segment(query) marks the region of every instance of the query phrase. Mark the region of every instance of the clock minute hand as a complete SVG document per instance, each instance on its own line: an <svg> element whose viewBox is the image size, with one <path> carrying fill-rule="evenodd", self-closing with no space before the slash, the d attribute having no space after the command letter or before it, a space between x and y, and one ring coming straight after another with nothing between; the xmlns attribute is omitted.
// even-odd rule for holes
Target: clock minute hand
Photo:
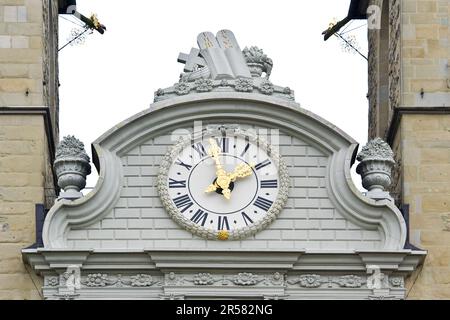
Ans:
<svg viewBox="0 0 450 320"><path fill-rule="evenodd" d="M234 182L237 178L243 178L249 176L253 173L253 172L252 168L256 165L253 163L250 164L250 165L246 163L239 163L235 168L233 172L228 174L230 180Z"/></svg>

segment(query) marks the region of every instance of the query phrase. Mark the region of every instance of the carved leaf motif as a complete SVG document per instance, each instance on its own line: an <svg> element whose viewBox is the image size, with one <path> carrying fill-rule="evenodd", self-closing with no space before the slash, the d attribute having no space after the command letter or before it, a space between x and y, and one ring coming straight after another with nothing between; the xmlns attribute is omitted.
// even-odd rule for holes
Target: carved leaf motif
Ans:
<svg viewBox="0 0 450 320"><path fill-rule="evenodd" d="M391 277L389 280L390 284L394 287L404 287L404 281L403 277Z"/></svg>
<svg viewBox="0 0 450 320"><path fill-rule="evenodd" d="M304 274L306 275L302 275L295 279L289 280L288 281L289 284L295 284L299 283L301 287L314 288L319 287L322 283L320 275L310 274Z"/></svg>
<svg viewBox="0 0 450 320"><path fill-rule="evenodd" d="M242 78L238 78L235 82L235 89L236 91L245 92L249 92L253 91L253 81L252 79Z"/></svg>
<svg viewBox="0 0 450 320"><path fill-rule="evenodd" d="M274 92L274 87L272 83L270 81L266 80L267 81L263 81L260 86L259 89L263 94L270 95Z"/></svg>
<svg viewBox="0 0 450 320"><path fill-rule="evenodd" d="M187 83L181 82L182 83L178 83L174 86L174 90L177 95L185 95L189 93L190 91L190 87Z"/></svg>
<svg viewBox="0 0 450 320"><path fill-rule="evenodd" d="M345 275L347 276L342 276L337 279L336 282L339 286L343 287L347 287L352 288L361 287L363 281L361 277L354 275Z"/></svg>
<svg viewBox="0 0 450 320"><path fill-rule="evenodd" d="M152 276L145 274L137 274L139 275L131 276L130 281L131 279L131 286L136 287L144 287L153 285L155 282L152 277Z"/></svg>
<svg viewBox="0 0 450 320"><path fill-rule="evenodd" d="M195 275L193 279L193 283L196 285L210 285L214 283L214 280L210 273L200 273L196 275Z"/></svg>
<svg viewBox="0 0 450 320"><path fill-rule="evenodd" d="M86 281L85 281L82 283L89 287L105 287L108 283L108 275L106 274L97 273L95 274L88 274L87 277Z"/></svg>
<svg viewBox="0 0 450 320"><path fill-rule="evenodd" d="M84 144L73 135L67 135L63 139L58 145L56 149L56 159L59 159L69 157L80 158L85 160L89 163L90 159L86 152L84 148Z"/></svg>
<svg viewBox="0 0 450 320"><path fill-rule="evenodd" d="M199 92L208 92L212 90L213 88L213 84L212 80L208 79L199 79L195 81L196 90Z"/></svg>
<svg viewBox="0 0 450 320"><path fill-rule="evenodd" d="M261 280L257 275L250 273L239 273L239 274L233 277L233 283L237 285L246 286L254 285L261 281Z"/></svg>

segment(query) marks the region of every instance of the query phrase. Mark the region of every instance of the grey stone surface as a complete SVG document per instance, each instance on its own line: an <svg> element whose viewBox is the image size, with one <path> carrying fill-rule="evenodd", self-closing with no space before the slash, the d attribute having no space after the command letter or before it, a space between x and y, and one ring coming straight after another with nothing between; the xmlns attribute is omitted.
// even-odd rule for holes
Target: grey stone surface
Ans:
<svg viewBox="0 0 450 320"><path fill-rule="evenodd" d="M357 248L378 248L382 246L382 237L378 230L367 231L371 236L363 240L361 231L356 232L346 227L346 221L342 215L329 200L326 185L328 156L313 146L309 145L304 141L281 132L280 141L284 142L280 150L288 166L292 181L289 193L291 204L286 207L292 208L292 215L285 209L267 231L263 231L253 238L265 242L265 248L269 247L269 240L281 240L271 244L271 248L286 248L286 243L282 240L296 240L291 247L300 249L307 248L313 242L317 242L317 247L324 248L330 245L330 240L346 240L339 243L340 249ZM172 144L169 133L144 141L141 145L122 157L124 182L120 197L126 204L126 208L115 208L105 218L107 225L113 223L124 226L126 221L128 229L139 228L144 231L140 234L135 232L130 234L129 240L136 239L158 239L158 247L172 246L175 240L180 247L184 245L183 240L191 240L190 247L203 247L205 241L185 231L175 232L179 227L166 213L159 201L159 197L156 191L156 180L158 172L158 163L146 158L128 165L127 159L131 157L143 157L154 154L163 155ZM247 248L252 246L253 237L239 242L238 248ZM225 242L221 244L214 244L215 247L229 248L229 244ZM102 222L102 229L89 231L95 237L97 232L101 234L104 227ZM149 242L144 246L149 249L155 246L155 242ZM79 238L75 245L87 248ZM242 128L264 129L249 125L242 125ZM120 231L120 239L126 239L127 234ZM67 240L74 240L70 231L67 236ZM84 240L88 243L96 239L88 237ZM139 249L128 244L123 249L128 248ZM159 232L163 229L167 229L172 232ZM146 213L142 215L144 208Z"/></svg>
<svg viewBox="0 0 450 320"><path fill-rule="evenodd" d="M242 51L233 33L229 30L220 30L215 37L211 32L203 32L198 35L197 40L200 49L192 48L189 54L179 53L178 62L185 63L184 72L180 76L180 81L171 87L157 90L154 97L155 102L185 95L212 92L226 92L233 91L250 93L255 92L265 95L274 96L289 100L294 100L294 92L288 87L275 86L268 80L273 66L273 61L258 47L253 46ZM264 71L265 77L261 77Z"/></svg>
<svg viewBox="0 0 450 320"><path fill-rule="evenodd" d="M117 125L93 143L93 161L100 174L96 189L81 199L58 201L47 215L43 231L44 248L23 250L24 260L45 279L43 290L46 299L185 299L212 298L297 299L358 299L405 298L404 280L423 259L425 252L405 250L406 226L401 214L391 201L371 199L362 195L351 182L350 170L357 148L357 142L336 127L293 102L272 96L245 92L209 92L196 95L185 95L155 103L150 108ZM280 150L291 175L289 197L283 210L274 222L265 229L244 240L234 241L210 241L194 236L170 219L154 189L160 163L172 142L170 134L174 129L191 128L194 121L201 120L204 125L234 124L244 128L277 128L281 134L279 138ZM67 284L65 273L79 270L79 289ZM377 269L377 282L384 273L389 281L377 285L372 271Z"/></svg>
<svg viewBox="0 0 450 320"><path fill-rule="evenodd" d="M43 293L46 299L170 299L175 298L180 299L243 298L266 299L403 299L405 295L405 270L413 270L423 258L423 252L414 252L410 250L386 251L293 251L287 249L276 251L263 251L256 249L237 252L227 252L204 249L200 251L194 251L189 249L120 251L107 249L98 250L59 251L44 249L24 249L24 260L39 274L44 277Z"/></svg>
<svg viewBox="0 0 450 320"><path fill-rule="evenodd" d="M91 168L89 162L90 160L84 149L84 144L79 140L73 136L66 136L58 145L56 149L56 155L54 165L55 173L58 180L58 186L65 191L61 192L59 198L62 199L77 199L83 196L80 191L86 186L86 176L91 173Z"/></svg>
<svg viewBox="0 0 450 320"><path fill-rule="evenodd" d="M98 188L79 203L74 202L72 209L63 202L54 207L47 220L44 231L47 247L66 247L70 243L71 247L89 248L93 246L101 248L103 240L121 239L128 242L120 242L120 249L133 248L137 244L150 248L184 246L187 239L191 247L205 248L205 241L186 233L177 234L175 238L169 237L176 234L156 232L150 236L151 231L180 230L179 226L166 215L154 188L158 166L169 145L168 129L161 128L157 134L145 133L156 128L145 118L158 120L154 114L175 112L179 115L174 119L181 124L189 120L190 116L212 123L208 118L216 112L230 121L230 116L235 117L233 121L244 127L269 128L256 123L252 112L258 112L263 116L260 121L268 123L281 130L281 151L292 174L288 201L277 222L269 227L266 232L240 242L206 242L206 247L226 248L246 248L257 240L260 247L281 248L288 246L295 248L326 248L335 240L334 248L389 248L401 247L403 225L396 221L400 215L391 204L377 204L374 210L380 210L380 205L385 206L383 218L398 217L388 223L368 227L358 219L351 218L353 214L366 211L375 204L356 198L352 201L367 208L351 214L336 199L336 191L341 192L346 188L334 189L333 183L340 184L335 175L341 171L334 169L339 154L345 155L350 145L346 137L320 119L319 123L313 115L295 105L283 107L281 100L270 100L276 105L273 115L269 104L254 94L254 102L236 100L230 103L231 94L226 100L210 103L206 95L204 102L195 100L195 106L189 107L190 112L180 115L186 108L186 103L168 107L164 101L147 112L125 122L96 142L96 149L101 143L103 150L96 166L102 166ZM67 226L64 232L54 233L50 230L58 225L60 219L71 219L71 214L62 212L83 207L89 219L77 223L90 232L83 240L72 236L72 228ZM241 112L249 108L248 115L231 113L225 116L222 112L226 110L236 110L237 103ZM112 239L98 239L104 230L114 230ZM294 113L301 117L293 123L298 128L293 130L288 124ZM100 204L96 198L102 194L101 211L93 208ZM354 198L359 194L355 189L346 195ZM278 123L276 119L279 115L289 117ZM205 112L203 118L192 109L197 107L199 112ZM113 155L106 149L119 147ZM347 185L352 182L349 177L342 182ZM111 229L112 223L120 226L117 230ZM391 235L386 227L397 231ZM333 221L337 221L336 228L331 228ZM189 128L185 124L176 128ZM163 126L172 127L167 121ZM101 222L93 228L93 222ZM279 112L279 108L284 108L285 112ZM292 239L297 231L298 238ZM368 237L361 237L364 231ZM102 220L108 221L104 227ZM142 229L132 229L140 225ZM123 141L111 143L116 139ZM357 236L355 230L360 230Z"/></svg>

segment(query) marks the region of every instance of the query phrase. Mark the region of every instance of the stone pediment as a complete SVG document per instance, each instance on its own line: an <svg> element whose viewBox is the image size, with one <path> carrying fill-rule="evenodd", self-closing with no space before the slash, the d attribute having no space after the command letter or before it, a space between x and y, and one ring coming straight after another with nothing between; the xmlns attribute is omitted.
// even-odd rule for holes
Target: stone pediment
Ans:
<svg viewBox="0 0 450 320"><path fill-rule="evenodd" d="M179 95L159 100L148 109L122 122L103 135L92 144L93 161L99 173L99 180L94 190L78 200L59 198L46 217L43 232L44 248L23 250L24 259L46 278L44 289L47 298L110 298L114 297L133 298L206 297L303 298L330 298L337 294L342 298L367 298L373 297L404 298L404 277L413 271L423 258L425 252L404 250L407 233L406 222L390 197L370 198L362 194L353 184L349 170L355 161L358 143L338 128L289 99L255 92L239 92L232 90ZM288 186L283 205L256 230L234 237L211 238L201 236L182 221L175 219L167 205L171 200L161 198L161 176L167 173L167 159L173 160L180 136L206 132L210 127L269 133L266 137L272 151L280 156L287 170ZM218 78L217 71L210 71L209 77ZM199 220L189 216L188 220Z"/></svg>

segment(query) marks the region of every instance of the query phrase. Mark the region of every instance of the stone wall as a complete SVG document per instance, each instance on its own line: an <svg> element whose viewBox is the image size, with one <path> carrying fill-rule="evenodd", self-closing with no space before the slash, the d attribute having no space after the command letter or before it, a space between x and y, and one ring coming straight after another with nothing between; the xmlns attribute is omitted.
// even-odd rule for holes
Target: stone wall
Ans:
<svg viewBox="0 0 450 320"><path fill-rule="evenodd" d="M449 64L450 56L449 30L450 6L448 0L390 0L388 12L383 5L382 30L387 16L389 19L389 53L382 55L380 38L369 34L369 56L376 56L372 66L369 59L369 101L370 111L369 136L382 135L382 127L387 126L387 137L395 153L397 165L394 171L394 181L390 191L395 195L397 205L410 204L410 242L415 245L429 252L423 268L417 271L407 284L409 290L408 297L414 299L423 299L450 298L450 237L449 233L450 197L450 72ZM389 113L385 124L379 115L384 112L378 98L383 94L380 82L380 66L387 60L389 64Z"/></svg>
<svg viewBox="0 0 450 320"><path fill-rule="evenodd" d="M0 106L16 106L43 105L43 69L42 65L43 57L42 26L43 22L42 13L42 0L33 0L29 1L21 0L2 0L0 10Z"/></svg>
<svg viewBox="0 0 450 320"><path fill-rule="evenodd" d="M183 229L170 218L163 206L157 192L156 183L160 164L169 147L173 144L170 134L164 135L148 140L122 157L124 180L120 198L112 211L101 221L83 230L70 230L67 236L69 246L73 248L105 248L138 249L185 248L201 250L205 248L218 249L271 249L275 250L298 249L376 249L383 246L382 236L380 230L365 230L346 219L330 200L327 187L329 157L315 147L297 138L281 133L279 140L280 151L287 166L291 180L289 195L285 208L269 227L253 236L241 241L208 241L198 237ZM267 128L252 128L266 132ZM241 124L241 128L249 128L245 124Z"/></svg>
<svg viewBox="0 0 450 320"><path fill-rule="evenodd" d="M411 243L428 251L424 266L414 283L409 293L408 297L412 299L450 299L450 293L450 114L428 115L422 114L418 115L403 115L401 127L404 172L403 193L404 203L410 204L410 233Z"/></svg>
<svg viewBox="0 0 450 320"><path fill-rule="evenodd" d="M35 243L35 205L44 203L47 208L51 206L55 196L54 183L52 169L54 137L57 137L57 116L57 79L55 75L48 77L58 69L49 69L50 64L56 65L57 56L49 52L57 50L57 45L47 45L49 36L43 36L49 32L53 32L53 44L57 35L56 29L51 30L45 27L45 21L51 21L54 27L57 23L57 11L53 14L48 15L48 7L42 8L49 1L35 0L1 0L0 13L0 299L40 299L40 279L28 272L23 263L20 250ZM46 89L51 84L56 89L50 98L50 91ZM54 77L50 82L46 80ZM52 4L57 4L56 0Z"/></svg>
<svg viewBox="0 0 450 320"><path fill-rule="evenodd" d="M402 53L402 87L402 105L407 107L450 106L450 74L449 63L450 57L449 26L450 6L448 0L404 0L402 8Z"/></svg>
<svg viewBox="0 0 450 320"><path fill-rule="evenodd" d="M369 118L368 135L369 139L380 137L386 140L389 124L393 114L393 108L399 105L398 96L396 89L400 80L400 69L399 65L400 57L400 50L395 37L399 32L400 28L399 7L400 0L391 1L387 0L372 0L370 4L381 8L380 29L376 28L368 28L368 89L369 111Z"/></svg>
<svg viewBox="0 0 450 320"><path fill-rule="evenodd" d="M21 257L21 250L35 242L35 204L44 202L43 186L45 165L44 158L46 143L44 122L41 116L5 115L0 115L0 259L0 299L35 299L40 297L32 276L26 270Z"/></svg>

